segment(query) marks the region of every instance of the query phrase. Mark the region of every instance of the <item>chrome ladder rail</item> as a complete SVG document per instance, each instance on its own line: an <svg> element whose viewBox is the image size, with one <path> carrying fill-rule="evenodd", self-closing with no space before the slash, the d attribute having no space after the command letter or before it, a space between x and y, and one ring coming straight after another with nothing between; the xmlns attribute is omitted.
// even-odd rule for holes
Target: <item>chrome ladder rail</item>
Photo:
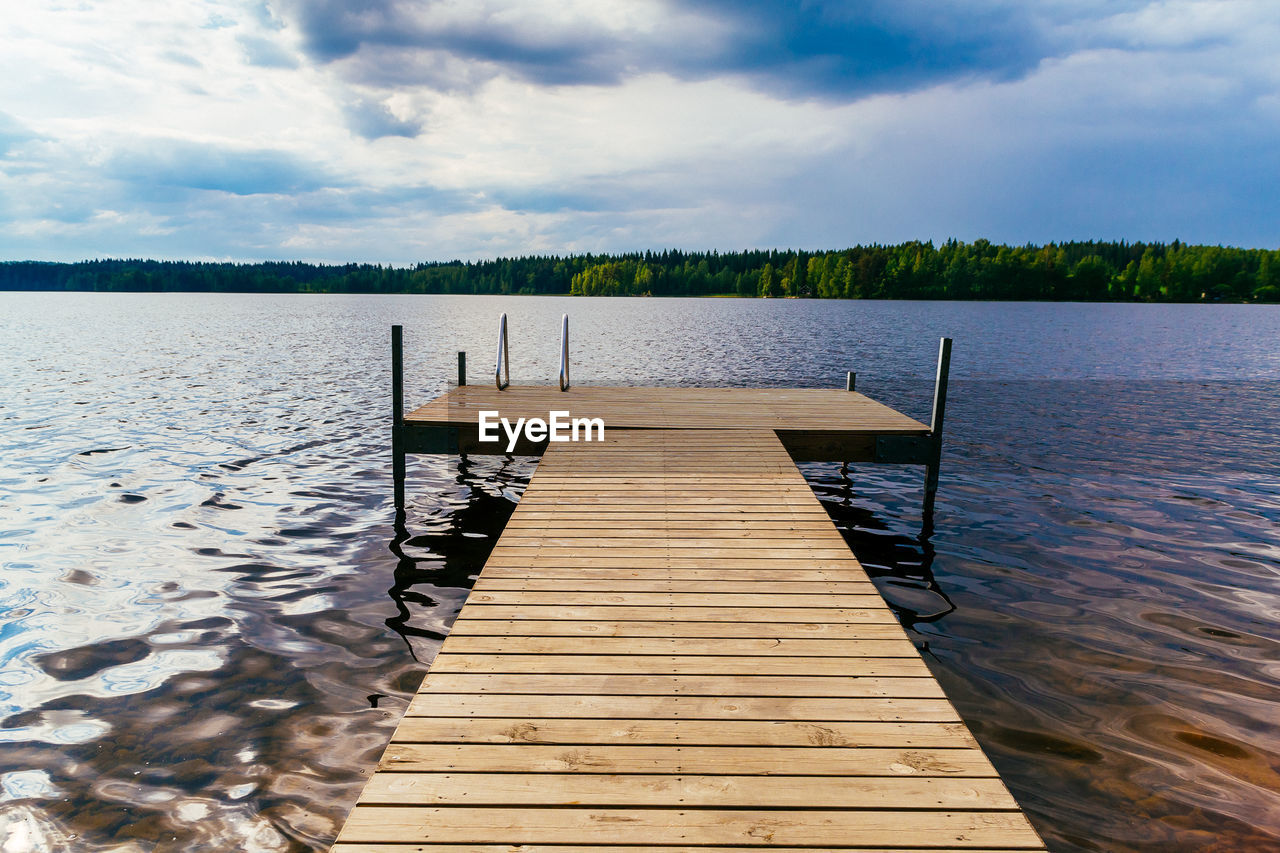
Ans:
<svg viewBox="0 0 1280 853"><path fill-rule="evenodd" d="M568 352L569 318L566 312L562 317L562 324L561 347L560 362L559 385L562 392L567 391L570 386Z"/></svg>
<svg viewBox="0 0 1280 853"><path fill-rule="evenodd" d="M495 371L495 384L499 391L505 390L510 385L509 370L509 355L506 313L501 313L499 323L499 337L497 355L497 363Z"/></svg>
<svg viewBox="0 0 1280 853"><path fill-rule="evenodd" d="M501 313L499 320L499 336L495 370L495 385L500 392L510 386L508 329L506 313ZM563 314L562 319L559 385L561 391L568 391L570 386L568 347L569 323L568 314ZM460 378L464 375L460 366ZM459 384L465 384L462 379Z"/></svg>

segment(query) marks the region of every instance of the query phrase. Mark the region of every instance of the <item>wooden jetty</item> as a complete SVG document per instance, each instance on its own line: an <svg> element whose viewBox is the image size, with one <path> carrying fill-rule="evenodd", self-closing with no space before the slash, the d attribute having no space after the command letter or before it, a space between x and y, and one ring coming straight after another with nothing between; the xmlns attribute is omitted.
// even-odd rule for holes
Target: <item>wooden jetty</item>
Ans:
<svg viewBox="0 0 1280 853"><path fill-rule="evenodd" d="M608 423L604 441L547 444L538 468L333 849L335 853L545 853L691 850L1044 850L1039 839L792 461L798 453L858 452L874 456L882 438L934 441L939 433L854 392L701 389L461 388L403 418L400 452L473 448L478 406L545 416L550 408L599 413Z"/></svg>

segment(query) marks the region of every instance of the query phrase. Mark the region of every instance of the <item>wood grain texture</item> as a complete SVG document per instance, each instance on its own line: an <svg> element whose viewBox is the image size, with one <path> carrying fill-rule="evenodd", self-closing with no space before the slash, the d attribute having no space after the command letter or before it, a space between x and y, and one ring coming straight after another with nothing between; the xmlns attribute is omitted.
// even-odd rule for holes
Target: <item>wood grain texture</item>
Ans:
<svg viewBox="0 0 1280 853"><path fill-rule="evenodd" d="M759 638L628 637L596 636L587 644L577 637L455 635L448 637L446 650L442 650L432 667L439 671L447 656L484 655L502 656L517 654L530 663L534 657L572 655L632 655L641 657L665 655L677 662L681 656L696 657L704 662L723 655L735 660L745 656L754 656L756 665L767 664L769 658L906 658L921 662L912 643L903 639L858 638L847 640Z"/></svg>
<svg viewBox="0 0 1280 853"><path fill-rule="evenodd" d="M677 846L648 844L642 846L535 844L521 843L517 846L506 844L445 844L412 842L392 843L339 843L331 848L332 853L641 853L687 853L691 848L685 844ZM759 853L763 849L776 853L826 853L833 850L863 853L903 853L904 849L860 845L856 847L840 846L827 843L817 847L755 846L740 846L718 845L707 849L722 853ZM921 848L933 853L1015 853L1019 851L1043 851L1044 847L1037 843L1019 846L1003 846L998 849L973 847Z"/></svg>
<svg viewBox="0 0 1280 853"><path fill-rule="evenodd" d="M417 771L564 773L646 773L708 775L740 774L761 775L794 775L802 768L807 776L931 776L957 778L996 778L995 771L979 750L966 748L905 750L870 747L781 747L617 745L588 746L476 744L429 745L393 742L383 757L378 769L399 772Z"/></svg>
<svg viewBox="0 0 1280 853"><path fill-rule="evenodd" d="M960 718L946 699L885 697L718 697L660 695L484 694L432 693L421 692L411 701L406 716L503 717L615 718L731 720L957 722Z"/></svg>
<svg viewBox="0 0 1280 853"><path fill-rule="evenodd" d="M398 807L358 805L340 834L339 841L421 841L526 844L533 843L620 844L633 843L702 846L751 844L764 845L827 845L835 841L843 845L904 845L915 849L932 844L955 846L1029 845L1039 840L1021 813L1004 811L770 810L551 808Z"/></svg>
<svg viewBox="0 0 1280 853"><path fill-rule="evenodd" d="M635 744L693 746L887 747L892 748L949 747L972 747L976 745L966 727L960 722L870 722L775 720L621 719L546 717L426 717L406 716L394 734L393 743L527 743L577 745L608 744Z"/></svg>
<svg viewBox="0 0 1280 853"><path fill-rule="evenodd" d="M712 438L697 448L712 452L718 446L730 450L755 443L763 452L775 450L769 430L808 430L857 429L914 434L927 433L927 426L859 393L821 389L648 388L573 386L565 393L554 387L513 385L501 392L489 385L470 385L457 388L406 415L407 423L476 424L480 410L495 410L513 422L518 417L547 419L549 411L571 411L573 417L604 419L607 437L615 430L639 429L652 430L735 429L753 433L738 444ZM622 452L633 452L667 447L658 436L636 436L627 446L615 445ZM696 449L676 446L665 459L697 459Z"/></svg>
<svg viewBox="0 0 1280 853"><path fill-rule="evenodd" d="M768 391L727 394L701 389L585 389L571 404L590 403L614 422L683 429L608 430L605 442L550 446L333 849L337 853L542 853L713 850L1044 850L1039 839L770 428L831 424L834 415L873 430L917 433L923 426L851 392ZM549 407L567 409L571 394L513 387L501 395L469 386L409 417L467 420L482 406L545 417Z"/></svg>
<svg viewBox="0 0 1280 853"><path fill-rule="evenodd" d="M678 656L630 654L600 655L574 654L559 655L534 653L508 654L483 653L467 654L439 654L432 664L431 673L498 673L514 675L546 674L669 675L691 676L728 675L753 678L773 676L809 675L865 679L869 677L901 676L924 679L932 683L931 675L921 659L910 649L911 655L899 657L824 657L682 655ZM740 676L745 672L753 676Z"/></svg>
<svg viewBox="0 0 1280 853"><path fill-rule="evenodd" d="M530 805L545 806L662 807L894 809L904 802L928 803L939 809L1013 810L1017 807L999 779L919 777L839 777L816 784L808 777L799 776L639 774L633 775L421 772L376 774L364 792L367 805L460 805L483 806Z"/></svg>
<svg viewBox="0 0 1280 853"><path fill-rule="evenodd" d="M685 844L677 846L646 844L642 846L535 844L521 843L515 846L507 844L445 844L412 842L392 843L339 843L331 848L332 853L641 853L687 853L691 848ZM717 853L759 853L763 849L776 853L826 853L830 851L856 851L860 853L903 853L904 848L898 847L891 848L860 845L856 847L836 846L828 843L817 847L755 846L751 847L719 845L705 849L713 850ZM998 849L988 848L926 847L928 853L1017 853L1021 851L1043 851L1044 847L1037 843L1023 846L1003 846Z"/></svg>

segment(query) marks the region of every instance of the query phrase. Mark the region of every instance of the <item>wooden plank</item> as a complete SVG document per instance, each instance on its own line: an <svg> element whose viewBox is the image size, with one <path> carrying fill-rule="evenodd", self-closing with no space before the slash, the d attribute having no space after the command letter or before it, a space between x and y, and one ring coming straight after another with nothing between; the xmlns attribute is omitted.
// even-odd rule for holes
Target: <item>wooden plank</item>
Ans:
<svg viewBox="0 0 1280 853"><path fill-rule="evenodd" d="M635 522L629 525L616 517L606 520L590 512L575 516L555 514L547 518L531 518L532 513L524 513L509 520L503 535L518 536L530 536L549 531L556 531L568 535L608 538L639 536L664 536L672 532L691 531L686 534L715 538L749 538L761 533L787 534L831 534L829 519L814 517L810 520L780 519L767 512L757 519L747 520L734 517L717 516L712 520L685 520L683 516L674 519L666 513L656 520Z"/></svg>
<svg viewBox="0 0 1280 853"><path fill-rule="evenodd" d="M528 619L541 620L560 619L614 621L625 620L648 621L687 621L734 622L741 617L758 622L824 622L842 624L864 624L869 623L892 624L897 621L887 608L861 609L810 607L806 608L793 607L783 608L755 607L746 612L740 607L692 606L655 606L599 605L595 606L519 605L505 605L469 602L467 618L510 620Z"/></svg>
<svg viewBox="0 0 1280 853"><path fill-rule="evenodd" d="M528 511L517 517L515 526L508 525L506 531L511 539L538 538L544 535L605 539L636 537L652 538L705 537L720 539L748 539L779 538L795 541L797 533L817 539L844 539L827 521L812 515L801 517L776 515L768 509L754 517L743 517L735 509L723 514L711 513L703 521L687 520L683 514L667 508L658 517L631 521L621 512L603 518L590 510L574 514L566 508L550 507L552 513L544 518L529 518L535 511L531 504Z"/></svg>
<svg viewBox="0 0 1280 853"><path fill-rule="evenodd" d="M442 743L532 743L578 745L619 744L731 746L858 747L874 746L884 748L973 747L977 745L963 724L952 722L873 722L713 719L589 719L542 717L497 718L477 717L428 717L406 716L394 734L393 742Z"/></svg>
<svg viewBox="0 0 1280 853"><path fill-rule="evenodd" d="M749 576L732 579L716 579L702 578L670 579L617 577L611 578L583 578L569 572L566 577L521 576L505 577L500 574L489 574L476 582L472 592L517 591L523 592L550 591L637 593L675 592L702 595L720 595L730 593L836 595L843 594L876 595L875 586L868 580L787 581L759 579Z"/></svg>
<svg viewBox="0 0 1280 853"><path fill-rule="evenodd" d="M847 557L847 547L842 540L831 539L811 542L806 545L790 544L776 544L778 540L766 541L748 538L723 538L703 541L698 544L673 537L651 537L620 542L601 537L581 537L574 541L537 543L529 538L494 547L494 556L506 561L524 560L548 563L557 558L589 559L594 555L614 561L620 558L640 561L656 559L691 559L703 561L714 560L721 563L743 560L755 565L774 560L843 562L852 568L853 562ZM599 554L600 549L608 549L609 553Z"/></svg>
<svg viewBox="0 0 1280 853"><path fill-rule="evenodd" d="M505 552L490 557L490 564L511 567L535 567L540 566L596 568L645 568L718 569L735 568L743 570L772 569L854 570L857 564L846 559L807 559L803 557L758 557L742 556L731 559L711 557L664 556L660 555L619 557L606 555L591 556L535 555L518 556Z"/></svg>
<svg viewBox="0 0 1280 853"><path fill-rule="evenodd" d="M531 505L512 516L512 521L570 527L585 523L596 523L608 526L659 522L663 524L753 524L774 523L782 525L797 525L815 523L830 523L830 518L821 507L796 506L784 510L767 507L727 507L716 513L696 506L678 509L665 506L642 508L620 506L607 508L577 507L547 507L535 508Z"/></svg>
<svg viewBox="0 0 1280 853"><path fill-rule="evenodd" d="M684 499L721 499L727 504L733 506L762 503L770 506L780 503L799 502L811 496L810 487L804 483L762 482L751 485L732 485L697 482L670 483L655 479L636 484L606 483L583 483L572 486L542 487L536 493L536 502L556 504L584 500L592 505L623 500L641 503L657 502L670 503Z"/></svg>
<svg viewBox="0 0 1280 853"><path fill-rule="evenodd" d="M846 658L908 657L919 660L915 645L906 639L874 639L858 638L854 641L817 639L772 639L757 637L724 639L718 638L655 637L649 638L599 636L584 644L582 637L504 636L472 636L453 634L446 641L440 653L455 656L470 654L500 655L520 653L525 658L534 655L677 655L700 656L723 655L738 659L742 656L813 658L828 657Z"/></svg>
<svg viewBox="0 0 1280 853"><path fill-rule="evenodd" d="M668 846L647 844L642 847L601 845L520 844L515 850L511 845L471 844L444 844L411 842L401 843L358 843L339 843L331 848L331 853L641 853L687 853L689 846ZM903 853L904 847L889 848L833 846L829 843L818 847L787 847L771 845L766 848L718 845L709 849L722 853L759 853L763 848L773 853L824 853L836 850L855 850L859 853ZM1018 851L1044 851L1044 846L1003 846L998 850L990 848L927 847L929 853L1014 853Z"/></svg>
<svg viewBox="0 0 1280 853"><path fill-rule="evenodd" d="M675 569L664 567L631 568L627 569L611 568L561 567L551 563L517 567L503 566L486 566L483 577L477 580L477 584L505 583L512 581L534 583L562 583L566 580L588 581L597 580L631 582L638 580L666 581L691 581L697 583L731 582L756 584L802 582L806 583L865 584L870 582L861 569L851 568L835 570L758 569L721 568L717 569Z"/></svg>
<svg viewBox="0 0 1280 853"><path fill-rule="evenodd" d="M872 609L882 605L882 600L876 593L848 594L816 593L809 594L710 592L648 592L540 591L498 590L472 592L466 602L474 606L524 606L553 605L568 608L580 606L621 606L630 608L653 607L698 607L735 608L743 617L751 614L742 612L756 609L781 610L792 608Z"/></svg>
<svg viewBox="0 0 1280 853"><path fill-rule="evenodd" d="M735 697L744 696L941 698L942 690L931 677L874 677L771 675L712 675L542 674L525 672L512 674L459 673L430 671L418 689L424 693L513 693L553 695L557 694L699 696Z"/></svg>
<svg viewBox="0 0 1280 853"><path fill-rule="evenodd" d="M576 620L571 618L540 620L532 618L504 619L473 618L478 608L464 608L451 628L450 638L465 636L530 636L664 638L765 638L778 640L808 638L851 640L897 638L906 637L897 621L832 623L819 621L801 622L776 622L744 621L732 622L673 622L665 618L627 620L605 619ZM660 611L659 616L668 615Z"/></svg>
<svg viewBox="0 0 1280 853"><path fill-rule="evenodd" d="M731 675L747 672L756 675L805 675L859 677L908 676L932 680L929 671L914 649L908 646L899 657L780 657L758 656L675 656L631 654L609 655L567 654L438 654L431 666L432 673L573 674L601 673L618 674Z"/></svg>
<svg viewBox="0 0 1280 853"><path fill-rule="evenodd" d="M790 537L776 538L754 535L712 538L688 538L669 535L626 537L573 536L568 535L512 536L503 538L502 548L536 548L540 550L555 548L583 548L594 549L603 546L613 549L638 549L658 547L669 549L728 549L735 548L754 552L784 550L799 550L811 554L820 550L837 549L837 556L843 556L843 551L847 546L842 538L836 534L807 537L802 540Z"/></svg>
<svg viewBox="0 0 1280 853"><path fill-rule="evenodd" d="M789 516L777 509L769 510L762 516L741 516L736 513L722 524L714 520L702 523L715 525L715 529L662 529L669 515L637 520L630 515L614 514L604 507L590 513L591 518L606 521L615 528L610 532L587 529L573 529L583 516L572 515L567 506L562 505L557 512L537 521L544 527L515 531L505 548L556 547L565 548L585 544L593 548L639 548L660 546L693 548L746 546L754 548L820 550L836 549L841 551L835 558L847 560L847 542L834 531L812 536L812 541L799 542L810 536L806 531L792 529L743 531L730 529L730 521L749 528L763 521L788 524L800 524L800 516ZM562 543L534 542L545 537L588 541ZM641 525L637 532L624 535L627 527ZM701 544L685 544L684 540L698 540ZM639 543L615 540L645 540Z"/></svg>
<svg viewBox="0 0 1280 853"><path fill-rule="evenodd" d="M719 491L700 492L692 490L676 493L657 490L636 493L597 494L585 493L563 493L555 495L540 495L530 501L530 507L544 506L565 507L581 506L595 508L605 511L612 505L630 510L648 507L668 507L673 500L682 501L696 500L703 508L721 506L733 510L756 507L769 512L791 508L807 508L811 495L804 495L797 490L793 495L776 497L767 493L737 496Z"/></svg>
<svg viewBox="0 0 1280 853"><path fill-rule="evenodd" d="M1039 839L1019 812L814 810L768 811L701 809L505 808L357 806L341 833L339 841L386 841L535 844L548 843L605 844L636 843L702 846L736 844L795 845L827 845L836 837L845 845L955 846L1034 845Z"/></svg>
<svg viewBox="0 0 1280 853"><path fill-rule="evenodd" d="M405 716L476 717L533 717L672 720L678 719L725 720L759 720L876 722L957 722L960 718L946 699L862 697L766 697L662 696L656 695L482 694L437 693L420 692L411 701Z"/></svg>
<svg viewBox="0 0 1280 853"><path fill-rule="evenodd" d="M386 751L378 769L394 772L525 772L611 774L710 774L794 775L802 767L806 776L926 776L998 778L982 752L975 748L901 750L872 747L772 747L628 745L568 746L538 744L424 744L393 742Z"/></svg>
<svg viewBox="0 0 1280 853"><path fill-rule="evenodd" d="M698 807L788 809L819 808L860 809L900 809L902 802L925 803L937 809L1015 810L1017 806L1000 780L991 778L885 777L836 777L815 785L810 777L742 775L664 775L652 774L608 775L569 773L530 774L421 772L376 774L361 794L360 803L372 805L554 806L655 807L693 808Z"/></svg>

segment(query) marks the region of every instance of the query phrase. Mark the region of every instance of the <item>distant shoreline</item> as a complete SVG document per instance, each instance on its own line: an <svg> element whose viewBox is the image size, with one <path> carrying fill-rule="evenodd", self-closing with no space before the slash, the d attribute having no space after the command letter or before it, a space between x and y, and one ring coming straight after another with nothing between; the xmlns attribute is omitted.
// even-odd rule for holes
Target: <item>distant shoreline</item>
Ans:
<svg viewBox="0 0 1280 853"><path fill-rule="evenodd" d="M0 261L0 291L163 292L664 296L985 301L1244 303L1280 303L1280 251L1171 243L1081 242L1014 247L981 241L876 245L826 251L756 250L731 253L667 251L606 255L532 256L476 261L433 262L401 267L367 264L326 265L297 262L237 263L109 259L74 262Z"/></svg>
<svg viewBox="0 0 1280 853"><path fill-rule="evenodd" d="M559 298L577 297L572 293L554 292L530 294L510 293L365 292L353 291L289 290L129 290L76 290L45 288L0 289L0 296L7 293L50 294L54 293L104 295L114 294L195 295L236 295L309 296L450 296L515 297L523 299ZM1152 305L1254 305L1268 307L1280 306L1280 301L1219 299L1213 300L1143 300L1058 298L1054 299L1029 297L1000 299L979 297L959 298L935 297L879 297L832 298L826 301L855 302L950 302L968 304L1003 303L1007 304ZM688 295L652 294L620 294L620 295L583 297L588 299L635 300L658 299L783 302L821 301L816 297L745 297L734 294L700 294Z"/></svg>

